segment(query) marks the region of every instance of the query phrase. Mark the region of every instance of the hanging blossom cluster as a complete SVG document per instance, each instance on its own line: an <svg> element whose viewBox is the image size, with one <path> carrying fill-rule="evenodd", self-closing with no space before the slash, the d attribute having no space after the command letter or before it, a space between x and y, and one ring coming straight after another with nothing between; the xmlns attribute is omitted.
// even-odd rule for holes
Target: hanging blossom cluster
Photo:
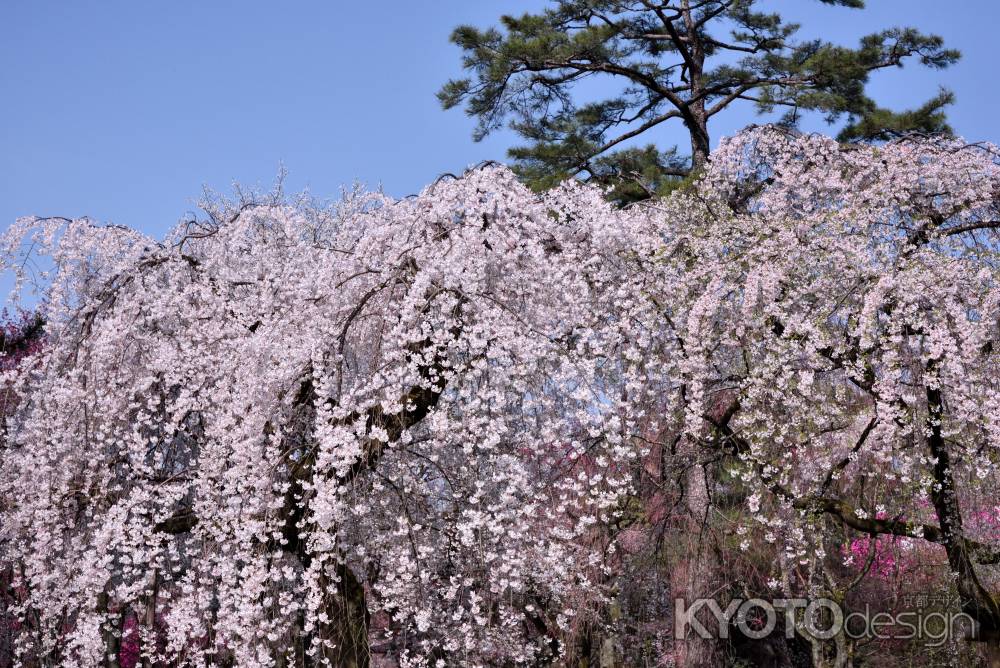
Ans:
<svg viewBox="0 0 1000 668"><path fill-rule="evenodd" d="M825 518L870 536L885 535L940 544L968 612L990 633L998 629L996 536L974 519L995 506L1000 438L1000 154L995 147L947 139L906 139L879 146L845 146L823 136L799 136L771 127L754 129L729 140L713 155L711 167L698 187L660 204L671 225L664 256L689 268L674 279L675 300L688 306L673 317L684 337L685 429L695 439L731 454L730 474L747 486L743 548L754 530L783 549L788 564L826 553L832 531L822 529Z"/></svg>
<svg viewBox="0 0 1000 668"><path fill-rule="evenodd" d="M44 346L29 363L5 368L3 385L18 397L0 456L0 547L16 592L16 650L22 661L90 666L127 649L149 661L198 665L210 660L244 666L364 665L379 652L406 666L546 664L573 654L576 633L599 626L644 552L650 524L669 522L668 485L706 506L736 502L745 545L756 532L780 550L779 564L842 559L832 527L942 546L965 609L987 629L1000 630L992 570L1000 560L994 536L972 518L994 507L1000 434L1000 169L994 147L937 139L913 139L863 147L758 127L725 142L698 181L665 199L619 210L608 205L598 189L570 182L538 196L500 167L478 169L400 201L355 191L331 208L274 194L206 204L206 218L182 225L162 244L132 230L58 218L22 220L2 240L9 268L21 270L26 246L49 257ZM638 482L654 470L659 477L655 494L646 500Z"/></svg>
<svg viewBox="0 0 1000 668"><path fill-rule="evenodd" d="M644 453L635 440L665 375L656 361L668 358L650 293L658 290L653 265L661 242L649 215L616 213L595 189L572 183L537 197L504 168L485 167L401 201L355 191L331 208L267 195L207 205L207 219L186 223L161 244L130 229L94 226L89 220L29 219L19 221L3 240L10 268L19 269L26 244L52 259L44 311L46 345L35 360L6 372L4 382L22 401L10 423L0 462L3 559L12 565L18 598L16 651L22 660L90 667L139 646L145 660L200 666L209 659L241 665L363 665L370 638L409 665L525 663L559 656L561 635L603 600L609 545L597 529L614 521L630 483L630 464Z"/></svg>

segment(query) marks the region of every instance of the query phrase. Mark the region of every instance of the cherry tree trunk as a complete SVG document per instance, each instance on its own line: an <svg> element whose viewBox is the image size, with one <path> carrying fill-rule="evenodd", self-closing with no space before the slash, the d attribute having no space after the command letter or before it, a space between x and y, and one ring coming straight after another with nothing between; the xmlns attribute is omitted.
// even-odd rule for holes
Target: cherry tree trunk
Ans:
<svg viewBox="0 0 1000 668"><path fill-rule="evenodd" d="M989 668L1000 668L1000 640L991 640L984 643L984 652L986 660L985 665Z"/></svg>
<svg viewBox="0 0 1000 668"><path fill-rule="evenodd" d="M328 665L340 668L368 668L370 661L370 652L368 642L369 618L363 586L348 566L342 564L337 567L338 583L328 583L327 614L329 621L320 630L320 637L329 642L316 659L315 665Z"/></svg>
<svg viewBox="0 0 1000 668"><path fill-rule="evenodd" d="M673 598L683 598L689 607L696 599L712 596L713 591L712 582L716 570L712 551L708 544L708 536L704 529L709 507L709 497L705 470L700 466L691 466L684 475L684 483L687 515L684 540L680 544L681 553L672 576L671 590ZM689 629L686 638L676 640L676 658L678 668L707 668L718 665L717 643L714 638L704 639ZM711 624L706 624L706 629L713 631L715 627Z"/></svg>

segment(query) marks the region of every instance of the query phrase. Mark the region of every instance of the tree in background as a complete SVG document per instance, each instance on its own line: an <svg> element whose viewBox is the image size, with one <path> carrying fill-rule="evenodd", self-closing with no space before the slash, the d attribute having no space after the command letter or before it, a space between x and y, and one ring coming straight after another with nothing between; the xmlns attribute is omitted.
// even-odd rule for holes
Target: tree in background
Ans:
<svg viewBox="0 0 1000 668"><path fill-rule="evenodd" d="M959 52L944 48L942 38L905 27L872 32L854 49L819 40L796 40L797 24L785 22L779 14L760 11L758 0L558 0L540 14L500 17L504 30L459 26L451 38L464 51L463 66L472 76L449 81L438 94L445 109L464 104L468 114L477 118L476 140L501 127L505 120L528 144L509 150L520 176L535 188L547 188L567 177L578 176L616 187L612 197L625 202L663 191L705 162L710 150L710 119L736 103L750 102L760 114L782 110L781 124L795 126L803 112L821 112L829 122L847 121L838 137L843 140L878 139L909 131L949 132L943 109L954 97L945 89L917 109L899 113L879 107L865 92L870 73L916 60L927 67L945 68L958 60ZM652 144L638 146L629 141L667 122L682 122L690 134L690 154ZM581 101L578 91L592 79L615 89L603 99ZM863 9L864 0L820 0L826 4Z"/></svg>

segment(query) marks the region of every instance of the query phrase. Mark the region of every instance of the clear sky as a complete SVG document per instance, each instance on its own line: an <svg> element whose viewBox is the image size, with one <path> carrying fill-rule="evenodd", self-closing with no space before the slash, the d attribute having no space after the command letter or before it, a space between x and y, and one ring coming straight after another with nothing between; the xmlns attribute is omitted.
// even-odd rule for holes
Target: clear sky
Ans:
<svg viewBox="0 0 1000 668"><path fill-rule="evenodd" d="M512 137L504 132L476 145L471 139L472 122L460 110L442 112L434 95L444 80L460 74L459 51L447 39L458 23L491 24L503 13L519 13L544 6L541 0L229 1L80 0L76 1L0 0L0 229L22 214L82 216L136 227L159 236L194 206L204 186L226 192L233 182L268 187L283 164L288 171L287 188L335 198L341 186L358 180L396 195L409 194L447 170L454 172L485 159L502 159ZM852 44L864 33L900 24L939 34L965 54L960 64L944 72L912 67L875 76L872 90L879 102L894 107L918 105L944 85L957 92L958 101L949 114L954 128L968 139L1000 141L995 115L1000 107L1000 62L994 48L1000 11L998 0L871 0L865 11L829 7L810 0L773 0L769 3L803 25L802 35ZM746 109L720 117L713 129L716 140L754 120ZM649 140L668 146L681 137L675 128L650 135Z"/></svg>

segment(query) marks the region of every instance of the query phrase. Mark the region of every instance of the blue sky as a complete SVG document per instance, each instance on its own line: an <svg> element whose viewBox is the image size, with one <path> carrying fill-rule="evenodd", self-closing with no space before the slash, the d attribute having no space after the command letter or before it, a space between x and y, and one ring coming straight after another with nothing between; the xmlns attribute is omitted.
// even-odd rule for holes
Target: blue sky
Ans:
<svg viewBox="0 0 1000 668"><path fill-rule="evenodd" d="M269 2L179 1L174 2L2 0L0 14L0 228L24 214L86 216L161 235L196 204L204 186L226 192L233 182L268 187L283 164L288 171L287 188L335 198L341 186L359 180L398 196L414 192L441 173L455 171L485 159L502 159L513 137L503 132L477 144L470 139L473 122L460 111L442 112L433 94L446 79L460 74L458 49L447 41L451 29L459 23L492 24L501 13L518 13L545 5L541 0L456 0L359 2L338 0ZM864 33L902 23L940 34L965 54L959 65L942 72L912 67L875 76L872 91L880 103L896 107L919 105L943 84L958 93L958 102L949 112L954 128L968 139L1000 141L995 114L1000 105L997 71L1000 65L993 48L1000 10L997 0L869 0L870 9L854 11L805 0L771 0L770 5L803 24L802 35L852 44ZM715 140L754 120L747 108L720 117L713 129ZM682 137L677 127L648 136L650 141L669 146Z"/></svg>

